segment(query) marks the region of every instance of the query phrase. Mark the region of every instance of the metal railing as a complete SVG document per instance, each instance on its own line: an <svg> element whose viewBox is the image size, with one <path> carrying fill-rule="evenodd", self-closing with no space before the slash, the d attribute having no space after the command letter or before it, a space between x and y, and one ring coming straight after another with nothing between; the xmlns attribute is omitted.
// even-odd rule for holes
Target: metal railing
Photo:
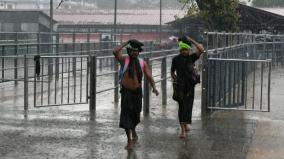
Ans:
<svg viewBox="0 0 284 159"><path fill-rule="evenodd" d="M272 66L279 65L284 65L284 35L278 35L260 34L238 33L225 33L209 32L205 34L206 38L205 44L207 49L207 53L208 57L221 58L229 58L252 59L257 59L259 60L272 59Z"/></svg>
<svg viewBox="0 0 284 159"><path fill-rule="evenodd" d="M240 110L263 111L270 111L270 92L271 70L271 60L254 60L232 59L209 58L208 65L208 77L210 77L208 80L208 109L223 109ZM264 67L267 63L269 67Z"/></svg>
<svg viewBox="0 0 284 159"><path fill-rule="evenodd" d="M220 109L224 110L228 109L239 110L266 111L270 111L270 93L271 69L278 66L284 66L284 36L276 35L237 33L220 33L210 32L205 34L206 40L207 56L204 56L203 64L203 75L202 86L203 92L202 107L212 109Z"/></svg>
<svg viewBox="0 0 284 159"><path fill-rule="evenodd" d="M156 84L159 83L160 85L160 90L162 98L162 105L167 105L167 80L171 78L170 73L171 60L175 55L176 57L177 51L174 53L170 50L163 53L166 54L159 57L151 58L145 58L145 60L149 68L152 73L152 75ZM150 101L151 91L149 83L147 78L144 77L144 96L143 103L144 113L147 114L149 113L150 105ZM168 52L168 56L167 54Z"/></svg>
<svg viewBox="0 0 284 159"><path fill-rule="evenodd" d="M1 97L1 100L15 101L18 106L24 105L24 109L27 110L32 106L37 107L58 106L62 105L83 104L90 102L90 110L95 110L96 104L96 96L102 93L113 91L114 101L116 104L119 100L119 91L118 72L119 68L118 63L113 56L99 56L94 52L89 52L89 53L77 55L48 55L40 56L38 61L35 60L35 56L29 55L7 56L1 56L4 65L1 70L3 76L0 86L8 90L6 95ZM170 65L168 64L170 59L177 53L176 49L172 50L166 50L143 52L139 56L149 62L149 67L153 73L156 82L161 84L162 103L166 105L166 87ZM149 96L151 91L144 86L144 97ZM148 102L144 102L145 108L149 109L150 101L149 99ZM16 94L18 95L13 94L16 88L21 90ZM15 59L17 61L17 65L13 68ZM104 83L105 79L109 81L108 83Z"/></svg>
<svg viewBox="0 0 284 159"><path fill-rule="evenodd" d="M34 74L34 82L33 80L34 86L34 107L54 106L76 104L81 104L88 103L89 75L89 69L88 65L89 57L88 55L71 55L67 56L40 56L41 66L41 75ZM54 75L49 75L47 71L50 69L50 65L48 62L53 63L57 63L58 67L51 68L52 69L59 68L56 70ZM35 69L37 67L35 64Z"/></svg>
<svg viewBox="0 0 284 159"><path fill-rule="evenodd" d="M92 56L91 59L92 59L91 64L92 70L93 70L90 76L91 77L90 81L96 82L94 83L91 82L91 87L90 87L93 92L91 92L92 96L90 96L90 110L95 110L96 108L96 96L101 93L110 91L114 90L114 102L118 103L119 97L119 91L120 85L118 79L118 63L112 55L112 57L106 56L108 57L100 57ZM141 54L140 57L144 59L149 68L152 73L153 73L154 71L155 75L153 74L156 83L161 83L162 100L162 104L166 106L167 100L167 79L170 78L169 73L169 66L171 65L167 65L167 64L172 57L176 55L176 51L178 50L162 50L160 51L150 52L146 52ZM143 102L143 109L145 114L149 114L150 102L150 97L151 93L150 86L146 77L144 77L143 86L144 97ZM113 63L114 64L111 70L98 74L97 71L101 69L93 66L98 63L96 62L106 58L111 58L111 60L114 60ZM108 86L107 88L104 84L104 87L99 90L98 89L97 85L98 79L99 77L103 77L106 76L113 76L113 86ZM155 54L159 54L159 56L154 58ZM159 63L154 63L157 62Z"/></svg>
<svg viewBox="0 0 284 159"><path fill-rule="evenodd" d="M23 61L19 60L17 57L21 58L23 55L32 56L38 55L43 56L56 56L85 55L89 55L90 53L95 54L99 57L101 56L104 57L108 56L112 57L112 49L115 43L108 43L110 48L104 49L96 48L96 43L29 43L27 44L0 44L1 51L0 58L0 75L1 79L0 82L3 82L13 80L17 83L16 81L24 77L17 73L22 71L18 70L23 68ZM105 67L112 67L113 65L111 58L102 58L99 62L100 68ZM55 72L59 68L58 61L53 63L49 60L48 64L51 68L53 64L56 66ZM146 50L152 49L151 43L150 41L147 49L147 45L145 49ZM42 47L48 48L45 53L40 51ZM53 74L53 69L49 69L49 75ZM28 65L33 65L32 63ZM14 75L12 78L12 74ZM103 60L106 59L106 61ZM148 53L149 55L149 50Z"/></svg>

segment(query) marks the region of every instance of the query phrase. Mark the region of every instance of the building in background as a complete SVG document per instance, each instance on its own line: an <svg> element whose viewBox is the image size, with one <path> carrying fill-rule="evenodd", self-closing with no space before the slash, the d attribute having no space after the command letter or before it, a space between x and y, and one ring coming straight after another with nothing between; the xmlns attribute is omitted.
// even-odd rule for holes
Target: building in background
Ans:
<svg viewBox="0 0 284 159"><path fill-rule="evenodd" d="M113 1L93 0L64 0L64 3L57 10L56 8L61 0L54 0L54 19L58 22L54 29L66 33L71 33L78 32L83 34L81 35L76 34L77 41L87 42L86 38L82 38L84 33L92 33L91 41L99 41L107 37L112 41L114 38L114 8L111 8ZM129 5L136 5L137 1L125 0L121 0L117 12L117 21L116 38L117 40L124 41L130 38L136 38L143 41L158 40L162 35L162 39L168 39L169 36L173 35L175 31L167 23L174 20L176 15L180 13L180 10L171 8L171 9L162 8L162 32L160 35L160 12L159 8L154 9L150 5L148 9L141 8L139 9L126 9L122 6L122 2L126 4L129 2ZM13 15L26 10L28 11L35 10L44 12L42 13L38 13L39 18L43 14L49 15L49 0L1 0L0 5L1 15L6 11L12 12L14 9ZM31 29L41 23L37 23L32 27L21 28L17 27L5 27L8 25L17 25L15 24L3 24L4 29L0 28L0 32L15 31L19 32L24 31L30 31L37 32L39 31L44 32L49 30L42 28ZM28 16L18 19L21 21L32 21ZM63 41L72 41L73 37L68 39L66 35ZM108 4L104 7L110 7L110 9L102 7L102 4ZM49 22L44 21L44 25L49 25ZM97 8L98 3L101 7ZM36 17L32 20L36 21Z"/></svg>
<svg viewBox="0 0 284 159"><path fill-rule="evenodd" d="M32 11L22 10L0 10L0 32L48 32L50 27L50 17L41 11L35 11L37 10Z"/></svg>
<svg viewBox="0 0 284 159"><path fill-rule="evenodd" d="M50 38L51 37L47 34L43 34L39 36L38 32L49 32L50 30L50 17L41 11L13 10L0 10L0 44L15 43L35 43L39 41L43 43L49 42ZM56 21L52 22L56 24ZM41 48L44 49L46 48Z"/></svg>
<svg viewBox="0 0 284 159"><path fill-rule="evenodd" d="M284 33L284 13L283 9L271 8L258 8L242 4L239 4L238 9L240 16L238 26L241 32L260 33L264 33L277 34ZM185 17L185 18L180 19L167 23L170 25L174 28L180 31L179 32L178 34L187 34L195 36L195 38L198 38L198 33L202 34L202 32L207 31L205 24L200 18L189 17Z"/></svg>
<svg viewBox="0 0 284 159"><path fill-rule="evenodd" d="M27 9L33 9L48 10L50 5L50 1L48 0L1 0L0 3L0 9L22 9L20 10ZM95 8L97 7L96 2L96 0L64 0L64 5L62 5L62 8L69 9L86 9ZM53 0L54 2L54 7L55 7L59 4L61 0Z"/></svg>
<svg viewBox="0 0 284 159"><path fill-rule="evenodd" d="M124 41L130 38L135 38L144 41L156 40L160 38L160 19L159 10L143 10L143 12L136 10L117 10L117 20L116 39L120 41ZM98 33L102 36L105 34L112 34L114 26L114 15L113 11L105 10L95 10L92 14L86 13L77 13L69 14L67 13L55 14L54 17L58 23L58 31L60 32L71 33L75 32L84 33ZM163 10L162 23L162 39L166 40L169 37L174 34L178 31L165 23L175 20L174 19L174 15L178 14L178 10Z"/></svg>

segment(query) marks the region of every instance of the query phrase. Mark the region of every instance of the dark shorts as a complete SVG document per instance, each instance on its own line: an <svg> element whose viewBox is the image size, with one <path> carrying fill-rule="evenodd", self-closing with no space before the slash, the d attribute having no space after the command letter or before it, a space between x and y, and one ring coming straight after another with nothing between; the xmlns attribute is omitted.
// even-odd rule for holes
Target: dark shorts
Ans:
<svg viewBox="0 0 284 159"><path fill-rule="evenodd" d="M140 87L135 90L130 90L123 88L121 88L121 110L119 127L121 128L128 129L134 129L140 121L140 115L142 108L142 88Z"/></svg>

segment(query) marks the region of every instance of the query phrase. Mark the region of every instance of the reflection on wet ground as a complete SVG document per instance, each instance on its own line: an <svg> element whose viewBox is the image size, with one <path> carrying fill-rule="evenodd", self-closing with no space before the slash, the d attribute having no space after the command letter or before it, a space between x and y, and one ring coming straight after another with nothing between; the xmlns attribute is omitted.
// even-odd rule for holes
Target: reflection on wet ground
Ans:
<svg viewBox="0 0 284 159"><path fill-rule="evenodd" d="M246 155L248 147L252 139L256 123L254 120L233 119L231 118L211 117L201 120L195 118L192 128L188 135L187 139L182 140L177 137L179 131L177 117L177 107L174 105L168 108L152 109L152 113L147 117L142 117L142 121L137 129L139 136L139 140L133 151L127 152L124 148L126 142L126 138L123 130L118 128L119 114L119 108L101 108L97 110L93 121L91 121L88 111L31 111L24 113L23 111L1 112L0 121L0 154L1 158L97 158L104 158L111 159L120 158L143 159L161 158L170 159L207 158L205 159L224 158L243 159Z"/></svg>

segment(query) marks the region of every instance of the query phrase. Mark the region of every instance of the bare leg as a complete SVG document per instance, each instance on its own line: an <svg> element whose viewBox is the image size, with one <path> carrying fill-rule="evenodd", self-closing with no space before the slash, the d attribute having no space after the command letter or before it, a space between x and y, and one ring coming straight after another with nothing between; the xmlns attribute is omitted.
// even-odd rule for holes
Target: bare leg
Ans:
<svg viewBox="0 0 284 159"><path fill-rule="evenodd" d="M125 130L127 137L127 146L124 148L127 150L131 150L132 149L132 145L131 134L131 130L129 129L125 129Z"/></svg>
<svg viewBox="0 0 284 159"><path fill-rule="evenodd" d="M190 131L190 124L186 124L186 130L185 128L186 132L188 132Z"/></svg>
<svg viewBox="0 0 284 159"><path fill-rule="evenodd" d="M132 140L134 145L137 141L138 139L138 136L136 132L135 127L132 131Z"/></svg>
<svg viewBox="0 0 284 159"><path fill-rule="evenodd" d="M186 136L186 124L182 123L180 123L181 130L181 134L178 136L181 138L185 138Z"/></svg>

